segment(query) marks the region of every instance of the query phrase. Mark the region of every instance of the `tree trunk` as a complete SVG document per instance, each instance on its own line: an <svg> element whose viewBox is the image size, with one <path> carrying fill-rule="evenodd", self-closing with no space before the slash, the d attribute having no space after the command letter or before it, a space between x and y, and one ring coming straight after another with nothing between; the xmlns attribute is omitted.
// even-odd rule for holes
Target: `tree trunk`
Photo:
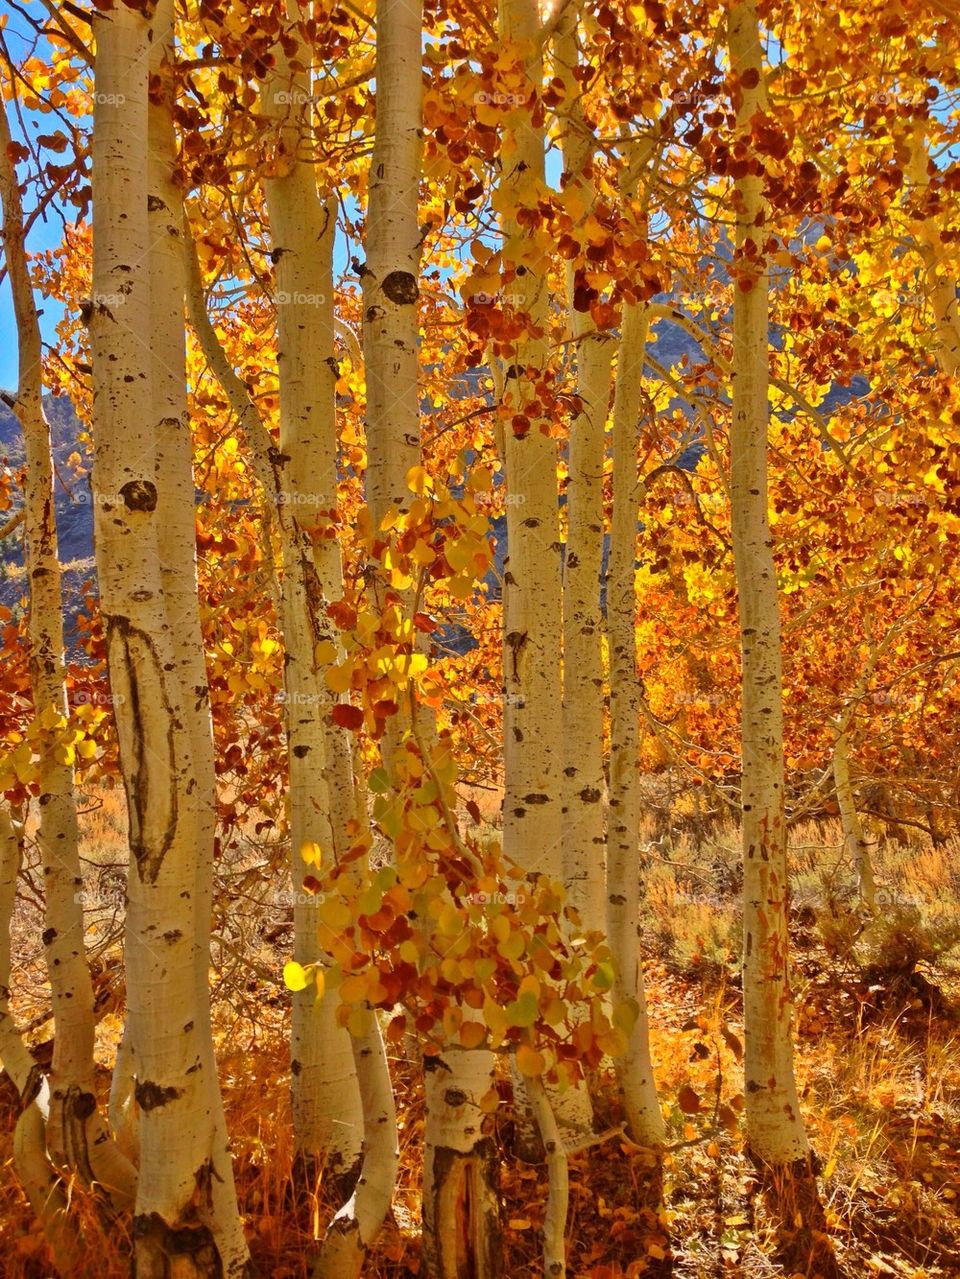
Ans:
<svg viewBox="0 0 960 1279"><path fill-rule="evenodd" d="M419 0L380 0L378 6L376 136L370 171L365 264L363 273L367 451L366 496L374 527L410 504L409 470L421 462L420 407L418 387L420 231L418 217L422 143L422 13ZM477 1102L493 1085L493 1056L454 1048L427 1064L423 1212L425 1270L430 1279L491 1279L501 1271L497 1167L491 1152L491 1138ZM384 766L392 777L392 760L402 731L412 726L419 749L430 750L435 738L434 716L428 707L413 707L414 724L406 707L391 719L381 745ZM401 605L408 615L414 610L413 594L401 592ZM375 574L383 604L382 573Z"/></svg>
<svg viewBox="0 0 960 1279"><path fill-rule="evenodd" d="M598 332L590 315L574 308L575 263L567 263L567 307L577 371L577 393L582 405L570 427L566 499L567 534L563 574L563 726L564 760L562 832L564 879L570 903L577 909L586 928L601 931L605 928L604 893L604 842L603 693L601 589L603 549L605 428L609 403L613 341L609 334ZM595 206L597 194L592 175L595 138L584 117L581 86L573 73L577 66L578 5L569 4L562 14L555 42L557 72L565 84L563 152L564 191L573 190L586 216ZM559 1119L564 1122L559 1096L552 1101Z"/></svg>
<svg viewBox="0 0 960 1279"><path fill-rule="evenodd" d="M46 1138L54 1162L75 1172L87 1187L96 1184L116 1210L132 1205L137 1174L112 1141L96 1100L94 1076L94 995L85 950L79 841L72 759L56 735L69 719L64 663L61 591L50 436L42 404L43 385L39 321L26 261L22 202L10 153L11 141L6 113L0 109L0 195L3 205L4 254L12 291L18 338L19 386L13 407L23 429L27 477L24 514L27 572L29 583L29 664L35 716L52 730L38 762L39 808L38 840L42 859L45 908L43 942L53 1004L55 1032Z"/></svg>
<svg viewBox="0 0 960 1279"><path fill-rule="evenodd" d="M557 484L557 446L549 432L553 423L539 410L537 384L548 365L549 264L531 244L521 217L524 206L545 185L545 138L543 127L534 123L525 93L523 104L505 113L500 154L504 283L513 296L514 310L526 315L532 330L515 342L504 369L501 402L507 538L503 583L504 777L502 844L505 857L531 874L544 874L559 882L563 876L561 828L563 749L555 730L557 708L562 706L561 642L562 630L562 587ZM540 95L543 77L540 12L536 0L500 0L499 35L524 58L528 91ZM542 1158L542 1149L522 1076L514 1071L517 1153L528 1161Z"/></svg>
<svg viewBox="0 0 960 1279"><path fill-rule="evenodd" d="M322 605L344 593L339 541L317 538L310 553L309 526L337 512L337 445L333 265L336 208L317 193L315 160L310 155L310 76L296 67L278 41L274 72L262 90L264 114L274 122L273 177L264 183L275 257L280 405L280 459L284 487L279 494L290 533L283 541L284 583L282 606L285 647L284 680L289 769L289 820L294 901L294 958L303 965L317 962L322 955L319 899L303 890L304 877L312 871L301 855L306 843L320 846L325 866L343 850L347 824L354 814L351 734L333 724L328 715L335 699L326 688L323 664L316 659L317 641L334 635ZM336 1023L336 997L331 991L317 1001L313 986L292 996L291 1058L294 1138L297 1163L308 1185L321 1164L344 1198L352 1191L361 1156L363 1121L349 1031ZM295 586L298 571L318 588L312 607Z"/></svg>
<svg viewBox="0 0 960 1279"><path fill-rule="evenodd" d="M532 184L544 183L544 132L532 122L527 103L504 115L500 189L503 197L504 261L516 274L506 285L517 296L516 309L529 315L537 334L517 340L506 371L503 398L507 541L504 571L504 775L503 846L505 854L529 872L562 878L561 817L562 746L557 743L554 718L561 703L561 575L557 492L557 448L547 432L552 424L535 409L536 381L549 362L546 335L548 312L547 265L532 248L520 216ZM536 0L501 0L500 33L505 42L521 46L525 55L529 87L539 93L542 81L540 18ZM531 408L529 429L517 431L512 421Z"/></svg>
<svg viewBox="0 0 960 1279"><path fill-rule="evenodd" d="M918 249L925 268L926 292L933 312L937 342L936 350L939 367L944 374L955 377L960 371L960 300L957 295L956 282L944 270L944 242L936 214L923 210L923 215L915 221L914 232ZM908 170L911 191L922 201L927 198L930 184L930 159L921 125L916 131L912 140Z"/></svg>
<svg viewBox="0 0 960 1279"><path fill-rule="evenodd" d="M806 1157L810 1151L801 1117L793 1069L792 1016L787 923L788 896L784 780L781 644L777 582L768 512L767 468L768 390L768 277L764 259L767 215L762 176L751 172L736 181L737 218L735 235L731 453L732 536L739 601L742 663L742 808L744 872L744 994L747 1139L753 1155L766 1166L783 1166ZM751 120L765 103L761 44L754 0L734 0L729 11L729 41L740 133L749 147Z"/></svg>
<svg viewBox="0 0 960 1279"><path fill-rule="evenodd" d="M7 809L0 809L0 1063L15 1087L20 1101L20 1111L14 1132L14 1166L27 1197L47 1240L58 1274L71 1275L82 1256L78 1229L68 1215L68 1202L65 1187L49 1159L46 1144L46 1116L49 1112L49 1083L33 1059L10 1013L10 926L16 900L17 880L21 863L20 841Z"/></svg>
<svg viewBox="0 0 960 1279"><path fill-rule="evenodd" d="M216 1224L218 1246L226 1273L240 1273L249 1257L239 1216L210 1018L209 978L217 788L210 698L199 609L192 439L186 389L185 297L186 281L182 196L174 180L177 152L173 117L174 89L172 74L175 12L173 0L159 0L154 15L149 69L154 81L148 112L148 206L151 355L150 371L157 454L156 481L161 583L168 626L177 643L176 654L190 758L191 779L182 813L184 843L196 849L196 931L193 937L198 1035L214 1128L210 1165L210 1213Z"/></svg>
<svg viewBox="0 0 960 1279"><path fill-rule="evenodd" d="M197 796L186 690L182 689L173 618L167 613L161 564L161 496L193 506L192 480L158 484L158 446L149 353L151 345L147 82L150 36L148 20L124 5L93 21L97 52L93 145L93 294L89 315L94 392L94 532L101 605L128 812L131 857L125 935L128 1017L136 1065L136 1100L140 1110L141 1163L134 1222L134 1273L138 1279L242 1275L247 1259L234 1251L235 1222L218 1219L214 1181L222 1168L208 1015L198 994L197 946L208 946L208 920L198 900L199 860L213 851L197 847L195 813L211 796Z"/></svg>
<svg viewBox="0 0 960 1279"><path fill-rule="evenodd" d="M620 1096L630 1136L642 1145L653 1146L663 1141L665 1132L652 1066L645 995L638 944L640 875L638 837L641 815L639 776L641 691L636 667L636 553L638 521L637 486L637 425L641 416L641 396L648 323L644 306L624 305L617 365L613 419L613 500L607 595L611 738L609 800L607 820L607 937L615 962L614 1003L635 1008L636 1016L629 1031L627 1053L615 1062Z"/></svg>
<svg viewBox="0 0 960 1279"><path fill-rule="evenodd" d="M857 810L850 777L848 731L843 731L835 739L832 762L835 791L841 819L846 854L851 858L856 873L858 894L862 906L871 913L876 909L876 889L869 846L865 837Z"/></svg>
<svg viewBox="0 0 960 1279"><path fill-rule="evenodd" d="M375 1011L368 1010L369 1027L366 1034L353 1040L364 1122L363 1161L358 1181L350 1200L340 1209L327 1231L314 1272L314 1279L359 1279L370 1248L380 1230L390 1207L399 1164L398 1135L394 1097L381 1032Z"/></svg>
<svg viewBox="0 0 960 1279"><path fill-rule="evenodd" d="M451 1049L441 1056L425 1058L425 1105L423 1219L423 1262L428 1279L488 1279L501 1274L503 1262L498 1193L499 1177L499 1154L494 1136L479 1104L481 1096L492 1087L494 1062L490 1051Z"/></svg>

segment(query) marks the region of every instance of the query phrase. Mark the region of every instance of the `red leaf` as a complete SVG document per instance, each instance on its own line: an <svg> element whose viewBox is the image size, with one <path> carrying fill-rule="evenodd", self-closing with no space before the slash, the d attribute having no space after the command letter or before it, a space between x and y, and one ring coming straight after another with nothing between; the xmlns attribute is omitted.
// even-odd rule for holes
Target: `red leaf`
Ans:
<svg viewBox="0 0 960 1279"><path fill-rule="evenodd" d="M680 1090L678 1096L678 1103L682 1112L686 1114L696 1114L700 1109L701 1104L699 1095L688 1085L683 1085Z"/></svg>
<svg viewBox="0 0 960 1279"><path fill-rule="evenodd" d="M331 716L335 724L354 732L359 731L363 724L364 717L362 709L349 703L338 703L332 709Z"/></svg>

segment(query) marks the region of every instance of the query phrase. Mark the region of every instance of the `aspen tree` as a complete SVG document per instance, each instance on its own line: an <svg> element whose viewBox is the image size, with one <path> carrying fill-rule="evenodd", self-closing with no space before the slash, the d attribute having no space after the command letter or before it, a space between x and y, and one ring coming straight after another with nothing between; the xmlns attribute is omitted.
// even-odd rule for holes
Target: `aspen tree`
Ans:
<svg viewBox="0 0 960 1279"><path fill-rule="evenodd" d="M535 202L544 185L544 127L534 119L528 99L504 113L499 192L504 261L515 273L507 286L516 297L515 308L529 317L528 335L518 340L505 373L503 398L507 544L504 572L504 768L503 845L505 854L529 871L562 878L561 797L562 750L555 729L556 708L561 705L561 574L557 489L557 450L537 401L537 381L546 369L548 356L546 334L549 300L546 263L518 216L526 204ZM499 31L505 46L525 63L528 93L538 93L542 80L541 28L536 0L501 0ZM528 417L529 429L519 431L511 419Z"/></svg>
<svg viewBox="0 0 960 1279"><path fill-rule="evenodd" d="M641 818L639 761L641 692L636 663L636 553L638 522L637 484L637 425L642 413L642 385L648 326L645 306L625 304L618 349L612 429L613 491L607 597L607 620L609 643L610 743L610 773L607 824L607 937L615 962L614 1001L633 1010L626 1054L614 1061L625 1120L634 1140L652 1147L663 1140L665 1132L652 1066L645 995L637 935L639 924L639 861L638 834Z"/></svg>
<svg viewBox="0 0 960 1279"><path fill-rule="evenodd" d="M844 847L854 866L857 879L857 889L861 905L872 912L876 905L876 890L869 848L856 806L850 775L849 746L849 727L844 727L835 737L832 755L832 767L835 790L844 838Z"/></svg>
<svg viewBox="0 0 960 1279"><path fill-rule="evenodd" d="M768 403L768 275L764 258L767 214L762 174L753 160L749 171L736 181L732 387L731 456L732 537L739 604L742 664L742 804L744 875L744 998L747 1137L754 1157L764 1165L783 1168L809 1155L794 1078L787 903L788 892L785 818L781 649L778 591L768 511L767 463ZM737 127L742 147L750 157L751 121L765 105L762 53L756 7L752 0L734 0L729 9L729 51L737 98Z"/></svg>
<svg viewBox="0 0 960 1279"><path fill-rule="evenodd" d="M196 784L186 703L161 573L160 500L156 422L152 409L147 78L150 43L149 19L122 5L93 20L97 49L93 149L93 293L88 316L93 369L95 546L101 605L128 812L131 859L125 932L128 1015L136 1072L135 1095L140 1114L140 1164L133 1233L133 1273L140 1279L162 1279L175 1267L179 1276L238 1276L247 1273L247 1257L236 1227L235 1205L228 1221L212 1184L220 1164L218 1082L212 1074L209 1019L198 990L197 946L208 946L209 919L198 917L199 857L213 854L196 846ZM181 476L176 500L192 505L192 479Z"/></svg>
<svg viewBox="0 0 960 1279"><path fill-rule="evenodd" d="M192 439L186 389L185 297L186 271L182 195L174 177L178 159L173 114L174 99L173 70L174 0L159 0L153 15L150 54L151 93L148 110L148 209L151 354L150 373L155 422L158 548L164 602L169 626L177 640L176 653L190 753L192 781L182 815L185 842L193 841L197 849L195 959L199 1040L214 1122L214 1135L210 1157L210 1203L221 1236L220 1249L225 1265L244 1263L247 1253L239 1216L210 1019L209 976L217 786L210 701L199 609Z"/></svg>
<svg viewBox="0 0 960 1279"><path fill-rule="evenodd" d="M613 341L609 334L598 331L591 315L575 309L575 263L567 263L567 307L577 375L577 394L582 406L571 421L566 496L567 533L563 571L563 727L564 759L562 833L564 879L570 902L578 911L586 928L600 930L604 927L604 846L603 691L601 591L604 525L603 487L606 421L610 394ZM563 137L564 192L584 219L592 210L598 197L592 171L596 140L584 112L581 87L577 79L579 6L571 2L563 10L554 43L558 73L564 84Z"/></svg>
<svg viewBox="0 0 960 1279"><path fill-rule="evenodd" d="M937 215L923 206L929 194L931 164L923 131L918 127L911 138L907 171L911 194L922 203L920 213L914 224L915 239L924 267L925 290L933 313L937 343L936 350L939 367L945 375L956 376L960 371L960 302L957 295L956 281L947 269L945 243Z"/></svg>
<svg viewBox="0 0 960 1279"><path fill-rule="evenodd" d="M43 377L39 321L25 254L23 209L11 155L11 139L5 111L0 111L0 197L3 207L4 254L12 292L18 344L19 375L17 396L12 405L23 431L27 473L24 515L27 572L30 592L29 629L29 665L35 715L50 734L38 761L39 809L38 841L42 860L44 891L44 952L51 986L55 1030L45 1137L54 1161L75 1172L86 1185L97 1184L116 1209L132 1204L137 1174L111 1139L96 1100L94 1074L94 1000L92 982L85 951L79 837L72 760L56 736L69 717L65 678L61 590L50 435L43 408Z"/></svg>
<svg viewBox="0 0 960 1279"><path fill-rule="evenodd" d="M378 529L392 512L401 511L413 500L407 475L421 461L418 308L421 236L418 217L422 148L422 12L418 0L379 0L377 19L377 86L375 142L370 169L363 288L364 312L363 337L366 392L367 471L364 483L373 526ZM496 1158L490 1120L480 1108L480 1099L492 1086L493 1054L482 1050L466 1051L457 1046L426 1062L426 1107L423 1197L424 1262L430 1279L489 1279L500 1272L501 1256ZM411 728L420 751L438 750L432 713L427 708L413 709L413 716L395 716L382 747L388 772L404 726Z"/></svg>
<svg viewBox="0 0 960 1279"><path fill-rule="evenodd" d="M309 526L337 512L337 446L333 263L336 208L319 194L311 131L312 100L310 72L294 66L283 41L274 46L275 65L261 95L263 112L275 131L264 186L275 261L280 419L278 466L282 472L279 516L288 532L282 539L285 720L288 740L289 800L295 960L302 964L316 963L322 955L319 901L302 888L310 868L302 853L307 846L319 847L325 864L349 847L348 826L355 814L351 735L328 718L335 699L327 690L317 648L322 639L333 643L324 606L344 592L340 546L335 538L310 539ZM350 1033L336 1023L336 998L329 993L318 1000L313 986L293 994L291 1043L294 1138L299 1166L306 1173L321 1162L350 1191L360 1159L363 1125ZM306 593L294 586L301 575Z"/></svg>
<svg viewBox="0 0 960 1279"><path fill-rule="evenodd" d="M14 1166L32 1209L43 1230L59 1273L68 1276L81 1260L81 1244L75 1224L69 1217L66 1188L50 1161L46 1147L46 1118L49 1113L49 1083L37 1066L10 1012L9 1003L11 975L10 927L17 896L17 880L21 863L20 839L7 810L0 808L0 1063L15 1087L21 1105L14 1133Z"/></svg>

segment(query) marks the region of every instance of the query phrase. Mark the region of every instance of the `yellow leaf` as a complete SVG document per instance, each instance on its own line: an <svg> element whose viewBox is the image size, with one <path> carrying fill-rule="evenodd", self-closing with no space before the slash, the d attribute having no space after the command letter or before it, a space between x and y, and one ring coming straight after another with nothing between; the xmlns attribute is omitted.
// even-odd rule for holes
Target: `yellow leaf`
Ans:
<svg viewBox="0 0 960 1279"><path fill-rule="evenodd" d="M285 964L283 971L283 978L285 986L293 992L299 992L306 988L310 980L310 975L307 969L297 962L291 961Z"/></svg>
<svg viewBox="0 0 960 1279"><path fill-rule="evenodd" d="M520 1044L516 1051L516 1064L520 1073L526 1077L534 1078L539 1076L543 1073L545 1066L545 1060L542 1053L526 1044Z"/></svg>
<svg viewBox="0 0 960 1279"><path fill-rule="evenodd" d="M353 664L348 662L340 665L329 667L325 673L325 681L330 690L336 693L344 693L351 689L353 669Z"/></svg>
<svg viewBox="0 0 960 1279"><path fill-rule="evenodd" d="M477 1021L467 1021L460 1026L459 1036L461 1045L467 1049L474 1049L480 1046L486 1037L485 1027Z"/></svg>
<svg viewBox="0 0 960 1279"><path fill-rule="evenodd" d="M409 469L406 478L407 485L414 493L422 494L428 491L432 488L432 482L427 472L423 466L417 465Z"/></svg>
<svg viewBox="0 0 960 1279"><path fill-rule="evenodd" d="M307 865L320 866L322 863L322 851L319 845L313 841L307 841L302 844L300 851L301 858Z"/></svg>

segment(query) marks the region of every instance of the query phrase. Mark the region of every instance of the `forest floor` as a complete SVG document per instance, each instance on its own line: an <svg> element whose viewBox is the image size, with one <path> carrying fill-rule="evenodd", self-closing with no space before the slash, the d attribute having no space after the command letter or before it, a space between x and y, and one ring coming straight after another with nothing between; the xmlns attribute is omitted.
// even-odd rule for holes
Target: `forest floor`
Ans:
<svg viewBox="0 0 960 1279"><path fill-rule="evenodd" d="M880 845L876 853L881 900L876 922L863 929L850 910L849 868L843 865L838 829L811 823L793 832L793 916L799 1083L809 1133L818 1158L828 1227L844 1274L925 1279L960 1277L960 847ZM568 1273L572 1279L799 1277L795 1263L783 1264L785 1238L768 1212L743 1147L741 1078L742 1008L738 985L739 881L736 833L731 827L696 841L688 837L649 845L644 930L648 997L659 1086L668 1124L668 1144L662 1163L615 1135L619 1118L609 1076L598 1080L597 1127L615 1134L572 1158ZM289 937L288 914L264 886L264 864L277 854L258 850L234 864L219 886L224 904L215 928L215 1009L222 1080L248 1237L261 1276L277 1279L306 1277L315 1238L335 1208L320 1183L314 1200L296 1207L291 1194L287 999L279 977ZM121 1025L123 993L118 944L122 925L123 815L117 798L108 795L83 821L89 880L85 891L97 993L104 1098ZM419 1162L424 1119L418 1068L409 1061L393 1060L401 1128L402 1166L393 1212L368 1267L370 1279L398 1279L419 1274ZM53 1273L11 1166L16 1097L5 1075L0 1077L0 1279L45 1279ZM508 1274L526 1279L542 1274L539 1233L545 1202L545 1171L516 1161L509 1153L509 1106L501 1106L503 1213ZM15 1011L40 1061L49 1060L50 1047L35 879L28 865L14 933ZM101 1223L78 1190L90 1260L78 1279L120 1279L129 1273L129 1242L121 1225Z"/></svg>

